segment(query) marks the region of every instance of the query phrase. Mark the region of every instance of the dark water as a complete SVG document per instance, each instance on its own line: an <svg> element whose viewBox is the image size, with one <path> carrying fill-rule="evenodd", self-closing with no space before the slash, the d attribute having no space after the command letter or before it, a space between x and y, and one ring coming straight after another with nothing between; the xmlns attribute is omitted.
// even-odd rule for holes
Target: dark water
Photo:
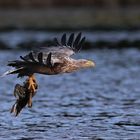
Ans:
<svg viewBox="0 0 140 140"><path fill-rule="evenodd" d="M92 50L80 53L77 57L94 59L96 63L96 68L92 69L86 69L75 73L56 76L49 76L37 75L39 86L38 92L33 99L33 106L31 109L25 108L18 117L15 117L8 112L15 101L15 99L12 92L16 83L22 83L23 79L16 79L16 76L8 76L0 79L0 90L1 94L0 101L0 140L76 140L95 140L99 139L108 140L118 139L122 140L131 139L140 139L140 50L130 48L132 49L112 50L103 49L101 50ZM9 68L5 66L7 60L14 59L26 52L16 52L0 51L0 67L1 65L0 74Z"/></svg>
<svg viewBox="0 0 140 140"><path fill-rule="evenodd" d="M40 44L42 42L49 41L53 39L54 37L58 37L62 35L64 33L60 32L56 32L38 31L32 31L16 30L14 31L4 32L0 32L0 43L6 44L4 45L8 47L9 48L21 48L26 45L27 45L30 47L36 43ZM139 42L140 38L140 30L136 31L106 31L108 32L102 31L94 31L88 32L84 31L82 32L83 36L86 36L86 40L94 45L93 47L95 47L95 43L98 42L102 41L105 42L115 43L123 41L126 41L131 43L137 41ZM69 32L65 32L68 33L69 35ZM3 44L0 44L1 45Z"/></svg>

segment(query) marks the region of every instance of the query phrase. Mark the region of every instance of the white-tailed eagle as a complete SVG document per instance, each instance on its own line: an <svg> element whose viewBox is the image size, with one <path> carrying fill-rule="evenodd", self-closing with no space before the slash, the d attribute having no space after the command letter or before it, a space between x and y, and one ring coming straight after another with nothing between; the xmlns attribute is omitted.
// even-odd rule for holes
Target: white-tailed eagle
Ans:
<svg viewBox="0 0 140 140"><path fill-rule="evenodd" d="M93 61L84 59L75 59L71 57L71 56L80 51L81 47L85 40L85 37L82 37L81 33L79 33L75 36L73 32L68 38L67 38L66 34L63 34L60 40L60 41L56 38L54 39L55 43L55 45L51 47L39 47L39 50L29 52L26 56L20 56L19 60L10 61L7 66L11 66L15 68L14 70L11 70L4 73L4 75L14 74L18 74L18 77L28 76L28 78L24 86L16 85L15 92L16 93L18 93L19 98L18 101L22 101L18 103L19 107L23 100L19 97L21 97L24 92L30 94L29 99L26 100L29 102L24 103L24 107L27 103L31 108L32 102L32 97L35 92L37 88L37 85L34 74L36 73L40 74L49 75L53 75L65 73L69 73L73 72L82 68L86 68L95 66L95 64ZM16 110L14 106L12 111Z"/></svg>

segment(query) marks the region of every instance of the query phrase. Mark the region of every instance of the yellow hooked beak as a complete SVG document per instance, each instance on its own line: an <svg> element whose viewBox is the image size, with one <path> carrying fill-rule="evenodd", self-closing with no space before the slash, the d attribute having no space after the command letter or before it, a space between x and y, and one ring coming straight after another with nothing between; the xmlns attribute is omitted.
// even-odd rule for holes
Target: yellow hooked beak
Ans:
<svg viewBox="0 0 140 140"><path fill-rule="evenodd" d="M95 65L95 63L93 61L89 60L87 60L86 65L88 67L94 67Z"/></svg>

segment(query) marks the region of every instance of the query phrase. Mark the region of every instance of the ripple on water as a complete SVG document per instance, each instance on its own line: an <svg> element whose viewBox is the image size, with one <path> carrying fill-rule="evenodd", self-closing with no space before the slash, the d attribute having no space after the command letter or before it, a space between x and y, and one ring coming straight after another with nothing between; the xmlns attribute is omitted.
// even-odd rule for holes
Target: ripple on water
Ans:
<svg viewBox="0 0 140 140"><path fill-rule="evenodd" d="M0 138L3 139L29 140L40 139L48 140L59 139L77 139L81 140L92 139L140 139L140 112L139 108L140 104L140 74L139 76L140 67L139 63L140 57L140 51L136 49L108 50L106 49L102 50L97 50L82 52L77 56L94 59L96 62L96 68L92 69L82 70L75 73L56 76L46 76L38 75L37 77L39 85L39 91L33 99L33 105L32 109L24 109L18 118L13 117L9 112L11 106L15 100L12 94L13 88L16 83L21 83L22 79L16 79L15 76L8 76L0 80L0 89L1 93L0 104L1 104L0 111ZM12 52L2 51L0 54L0 63L1 67L0 72L1 73L8 69L5 65L7 60L17 58L21 54L26 52Z"/></svg>

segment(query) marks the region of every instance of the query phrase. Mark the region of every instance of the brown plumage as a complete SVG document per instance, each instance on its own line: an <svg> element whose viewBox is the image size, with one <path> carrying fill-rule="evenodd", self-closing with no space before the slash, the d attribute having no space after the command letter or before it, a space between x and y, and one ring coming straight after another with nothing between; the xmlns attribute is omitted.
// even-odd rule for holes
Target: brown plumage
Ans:
<svg viewBox="0 0 140 140"><path fill-rule="evenodd" d="M74 33L70 34L69 38L67 38L66 34L63 34L60 40L59 42L59 40L55 38L54 40L55 42L55 46L49 47L42 47L38 49L40 50L30 52L25 56L20 56L20 60L9 61L8 66L11 66L15 68L16 69L8 71L3 75L14 74L18 74L18 77L28 76L30 78L28 78L26 83L28 83L23 86L23 88L25 91L25 93L30 93L32 94L36 92L36 88L37 84L35 79L34 77L34 73L37 73L47 75L54 75L64 73L68 73L73 72L82 68L86 68L95 66L95 63L92 61L84 59L79 59L77 60L71 57L74 54L80 51L85 40L85 37L82 37L81 33L78 33L76 37L75 37ZM30 101L29 106L31 106L31 100L32 96L30 96L29 101ZM27 85L28 85L28 87L24 86ZM14 88L17 89L17 87ZM27 88L28 90L28 91L26 90ZM24 99L20 100L23 101L23 100Z"/></svg>

